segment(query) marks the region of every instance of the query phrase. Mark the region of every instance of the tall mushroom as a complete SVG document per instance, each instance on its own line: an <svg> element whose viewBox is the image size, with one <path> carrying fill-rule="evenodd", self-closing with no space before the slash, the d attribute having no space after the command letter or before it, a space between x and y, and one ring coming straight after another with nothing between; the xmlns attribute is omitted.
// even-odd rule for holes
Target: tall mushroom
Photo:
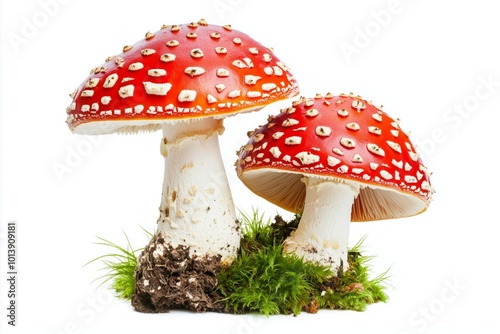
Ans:
<svg viewBox="0 0 500 334"><path fill-rule="evenodd" d="M148 32L143 39L132 45L125 46L121 54L108 58L104 64L96 67L72 95L73 101L67 109L67 124L74 133L92 135L162 130L161 152L165 159L165 172L156 235L161 235L165 241L174 247L181 245L188 247L191 255L220 255L223 262L231 262L239 246L240 234L233 202L219 149L218 135L224 131L222 118L240 113L258 110L269 104L298 94L297 82L286 66L272 51L245 34L228 26L209 25L204 20L187 24L164 26L155 33Z"/></svg>
<svg viewBox="0 0 500 334"><path fill-rule="evenodd" d="M366 100L352 94L336 96L329 94L308 99L302 98L276 116L268 118L268 123L252 132L248 143L241 148L236 166L238 175L245 185L256 194L285 209L303 213L297 229L285 242L284 251L302 256L307 260L331 266L335 274L339 268L348 268L347 251L350 221L368 221L412 216L425 211L430 201L433 190L430 183L429 174L408 136L399 126L399 122Z"/></svg>

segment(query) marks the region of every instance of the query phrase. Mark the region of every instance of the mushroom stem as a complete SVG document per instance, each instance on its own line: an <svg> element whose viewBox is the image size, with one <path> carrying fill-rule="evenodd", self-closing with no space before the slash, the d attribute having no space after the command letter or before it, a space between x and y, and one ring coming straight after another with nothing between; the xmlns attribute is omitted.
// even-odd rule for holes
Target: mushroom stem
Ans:
<svg viewBox="0 0 500 334"><path fill-rule="evenodd" d="M302 216L297 229L285 240L284 251L288 253L293 253L308 261L330 266L334 273L348 268L347 258L349 230L352 206L356 197L359 193L360 187L356 184L338 180L328 180L317 178L304 178L303 181L306 185L306 197Z"/></svg>
<svg viewBox="0 0 500 334"><path fill-rule="evenodd" d="M219 149L218 134L223 132L222 120L209 119L162 125L163 135L161 146L161 152L165 159L165 172L158 224L156 234L161 233L165 240L175 247L182 245L190 247L191 255L220 255L223 262L230 263L236 255L240 240L240 233L232 197Z"/></svg>

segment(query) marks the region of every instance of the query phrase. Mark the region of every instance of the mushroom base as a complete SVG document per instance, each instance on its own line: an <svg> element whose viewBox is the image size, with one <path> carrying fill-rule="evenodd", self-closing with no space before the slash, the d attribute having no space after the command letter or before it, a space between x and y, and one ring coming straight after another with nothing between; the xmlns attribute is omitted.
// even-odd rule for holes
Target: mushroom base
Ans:
<svg viewBox="0 0 500 334"><path fill-rule="evenodd" d="M224 311L222 303L216 303L221 297L216 288L218 283L217 276L222 267L220 256L210 256L206 255L202 257L191 256L188 247L181 245L174 247L165 241L161 234L156 234L138 258L138 263L135 273L135 290L131 302L136 311L147 313L163 313L178 309L190 310L198 312L215 311L220 312Z"/></svg>

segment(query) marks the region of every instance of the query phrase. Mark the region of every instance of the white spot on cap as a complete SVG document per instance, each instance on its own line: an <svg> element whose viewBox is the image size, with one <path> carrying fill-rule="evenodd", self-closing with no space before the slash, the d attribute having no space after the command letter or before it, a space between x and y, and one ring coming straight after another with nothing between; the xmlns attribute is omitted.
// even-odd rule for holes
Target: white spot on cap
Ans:
<svg viewBox="0 0 500 334"><path fill-rule="evenodd" d="M432 190L432 186L425 180L424 180L421 185L422 189L429 191Z"/></svg>
<svg viewBox="0 0 500 334"><path fill-rule="evenodd" d="M248 96L246 97L252 98L256 98L262 96L262 93L258 91L248 91L246 95Z"/></svg>
<svg viewBox="0 0 500 334"><path fill-rule="evenodd" d="M416 177L411 175L406 175L404 178L406 183L417 183L418 181Z"/></svg>
<svg viewBox="0 0 500 334"><path fill-rule="evenodd" d="M285 63L284 63L280 61L279 61L276 63L282 70L287 71L288 69L288 68Z"/></svg>
<svg viewBox="0 0 500 334"><path fill-rule="evenodd" d="M178 96L178 100L181 102L191 102L195 100L197 93L195 90L187 90L187 89L181 91Z"/></svg>
<svg viewBox="0 0 500 334"><path fill-rule="evenodd" d="M118 92L120 97L123 98L125 98L133 96L134 92L134 86L132 85L128 85L120 88Z"/></svg>
<svg viewBox="0 0 500 334"><path fill-rule="evenodd" d="M248 85L252 85L256 84L256 82L261 78L260 76L250 75L245 75L245 83Z"/></svg>
<svg viewBox="0 0 500 334"><path fill-rule="evenodd" d="M320 157L317 155L313 154L309 152L300 152L295 155L296 159L297 157L304 165L308 165L319 162Z"/></svg>
<svg viewBox="0 0 500 334"><path fill-rule="evenodd" d="M275 139L276 140L280 138L284 135L284 132L276 132L272 135L273 139Z"/></svg>
<svg viewBox="0 0 500 334"><path fill-rule="evenodd" d="M364 172L364 169L360 168L352 168L352 173L358 175Z"/></svg>
<svg viewBox="0 0 500 334"><path fill-rule="evenodd" d="M217 92L221 93L225 88L225 85L221 83L222 84L216 84L215 87L217 91Z"/></svg>
<svg viewBox="0 0 500 334"><path fill-rule="evenodd" d="M81 97L92 97L94 95L94 91L92 90L83 90L81 94Z"/></svg>
<svg viewBox="0 0 500 334"><path fill-rule="evenodd" d="M274 74L277 76L281 76L283 75L283 71L280 67L276 66L273 66Z"/></svg>
<svg viewBox="0 0 500 334"><path fill-rule="evenodd" d="M372 170L376 170L379 166L379 164L372 162L370 163L370 167Z"/></svg>
<svg viewBox="0 0 500 334"><path fill-rule="evenodd" d="M172 84L168 83L159 83L147 82L143 82L143 84L147 94L154 95L158 95L162 96L167 95L172 86Z"/></svg>
<svg viewBox="0 0 500 334"><path fill-rule="evenodd" d="M356 146L356 142L352 139L344 137L343 136L340 140L340 144L345 147L348 148L354 148Z"/></svg>
<svg viewBox="0 0 500 334"><path fill-rule="evenodd" d="M298 124L299 122L298 120L291 118L287 118L289 119L284 120L282 124L283 127L290 127Z"/></svg>
<svg viewBox="0 0 500 334"><path fill-rule="evenodd" d="M345 109L341 109L337 111L338 115L343 117L347 117L349 114L349 112Z"/></svg>
<svg viewBox="0 0 500 334"><path fill-rule="evenodd" d="M339 148L336 148L336 147L332 149L332 152L340 156L343 156L344 155L343 151Z"/></svg>
<svg viewBox="0 0 500 334"><path fill-rule="evenodd" d="M377 145L372 143L368 143L370 144L367 144L367 149L372 153L383 157L384 155L385 157L385 151Z"/></svg>
<svg viewBox="0 0 500 334"><path fill-rule="evenodd" d="M302 138L299 136L292 136L285 139L285 144L288 145L297 145L301 144Z"/></svg>
<svg viewBox="0 0 500 334"><path fill-rule="evenodd" d="M351 130L357 131L361 128L360 127L358 123L351 122L353 123L350 123L346 124L346 128L350 129Z"/></svg>
<svg viewBox="0 0 500 334"><path fill-rule="evenodd" d="M397 130L392 129L391 131L390 129L391 134L395 137L398 137L399 133L399 131Z"/></svg>
<svg viewBox="0 0 500 334"><path fill-rule="evenodd" d="M243 61L238 59L239 60L235 60L231 63L238 68L242 69L247 68L249 67L246 62Z"/></svg>
<svg viewBox="0 0 500 334"><path fill-rule="evenodd" d="M190 52L191 57L196 58L200 58L204 56L203 51L201 49L197 48L193 49Z"/></svg>
<svg viewBox="0 0 500 334"><path fill-rule="evenodd" d="M241 96L241 90L233 90L229 92L228 95L229 98L236 98L240 96Z"/></svg>
<svg viewBox="0 0 500 334"><path fill-rule="evenodd" d="M216 47L215 50L216 53L219 54L225 54L229 51L224 47Z"/></svg>
<svg viewBox="0 0 500 334"><path fill-rule="evenodd" d="M393 165L398 168L401 169L403 168L403 162L402 160L398 161L394 159L393 158L392 163Z"/></svg>
<svg viewBox="0 0 500 334"><path fill-rule="evenodd" d="M85 85L85 88L95 88L100 80L100 78L92 78L88 80Z"/></svg>
<svg viewBox="0 0 500 334"><path fill-rule="evenodd" d="M217 100L213 95L209 94L207 96L207 103L212 104L212 103L216 103L217 101Z"/></svg>
<svg viewBox="0 0 500 334"><path fill-rule="evenodd" d="M263 56L264 61L266 62L270 62L272 59L272 57L268 54L266 52Z"/></svg>
<svg viewBox="0 0 500 334"><path fill-rule="evenodd" d="M389 146L390 147L395 151L399 153L403 153L402 152L400 144L397 143L392 141L386 141Z"/></svg>
<svg viewBox="0 0 500 334"><path fill-rule="evenodd" d="M228 77L230 72L229 71L228 69L223 68L219 68L218 70L217 68L216 75L219 77Z"/></svg>
<svg viewBox="0 0 500 334"><path fill-rule="evenodd" d="M372 118L375 120L379 122L382 122L382 115L378 113L374 113L373 115L372 113Z"/></svg>
<svg viewBox="0 0 500 334"><path fill-rule="evenodd" d="M266 83L262 85L262 90L265 91L270 91L276 88L277 87L276 84L272 83Z"/></svg>
<svg viewBox="0 0 500 334"><path fill-rule="evenodd" d="M141 54L144 56L148 56L153 54L157 52L153 49L147 48L149 49L145 49L141 50Z"/></svg>
<svg viewBox="0 0 500 334"><path fill-rule="evenodd" d="M316 109L308 109L305 114L308 117L314 117L318 115L319 113L320 112Z"/></svg>
<svg viewBox="0 0 500 334"><path fill-rule="evenodd" d="M272 67L268 66L264 68L264 72L268 75L272 75L274 72Z"/></svg>
<svg viewBox="0 0 500 334"><path fill-rule="evenodd" d="M409 153L410 157L413 161L417 161L419 158L419 154L411 151Z"/></svg>
<svg viewBox="0 0 500 334"><path fill-rule="evenodd" d="M276 158L279 158L281 154L281 152L279 148L280 147L274 146L269 149L270 153Z"/></svg>
<svg viewBox="0 0 500 334"><path fill-rule="evenodd" d="M106 105L110 103L111 99L111 97L109 96L103 96L101 99L101 103L104 105Z"/></svg>
<svg viewBox="0 0 500 334"><path fill-rule="evenodd" d="M352 162L359 163L363 162L363 158L358 154L355 154L351 160Z"/></svg>
<svg viewBox="0 0 500 334"><path fill-rule="evenodd" d="M142 105L138 105L134 107L134 112L139 114L140 113L144 110L144 106Z"/></svg>
<svg viewBox="0 0 500 334"><path fill-rule="evenodd" d="M90 105L86 104L83 104L81 107L81 111L84 112L84 113L89 111L90 109Z"/></svg>
<svg viewBox="0 0 500 334"><path fill-rule="evenodd" d="M167 74L166 70L162 69L150 69L152 70L148 70L148 75L154 77L158 77L165 76Z"/></svg>
<svg viewBox="0 0 500 334"><path fill-rule="evenodd" d="M184 71L184 72L192 77L201 75L205 73L205 69L201 68L203 67L197 67L193 66L191 67L187 67Z"/></svg>
<svg viewBox="0 0 500 334"><path fill-rule="evenodd" d="M334 157L330 156L328 156L327 161L328 165L332 167L336 166L337 165L342 161Z"/></svg>
<svg viewBox="0 0 500 334"><path fill-rule="evenodd" d="M376 135L380 135L382 134L382 130L380 128L373 126L369 126L368 129L369 132Z"/></svg>
<svg viewBox="0 0 500 334"><path fill-rule="evenodd" d="M176 58L177 57L173 54L169 53L165 54L164 54L160 57L160 61L167 63L170 62L174 61Z"/></svg>
<svg viewBox="0 0 500 334"><path fill-rule="evenodd" d="M137 63L133 63L129 65L128 69L131 71L136 71L140 70L145 67L144 66L141 62L135 62Z"/></svg>
<svg viewBox="0 0 500 334"><path fill-rule="evenodd" d="M343 165L341 166L338 168L337 167L337 172L342 173L347 173L349 168L347 167L349 166Z"/></svg>
<svg viewBox="0 0 500 334"><path fill-rule="evenodd" d="M384 170L381 170L380 173L381 177L387 180L391 180L393 178L392 173L391 175L388 171Z"/></svg>
<svg viewBox="0 0 500 334"><path fill-rule="evenodd" d="M257 143L258 142L259 142L264 138L264 134L260 133L258 133L253 136L253 141ZM258 148L254 150L259 150L263 147L258 147L260 148Z"/></svg>
<svg viewBox="0 0 500 334"><path fill-rule="evenodd" d="M166 46L170 47L174 47L179 45L179 42L176 40L170 40L166 42Z"/></svg>
<svg viewBox="0 0 500 334"><path fill-rule="evenodd" d="M249 52L252 54L257 55L259 52L257 48L255 47L251 47L250 49L249 47Z"/></svg>
<svg viewBox="0 0 500 334"><path fill-rule="evenodd" d="M352 107L353 108L358 110L359 111L366 108L366 105L360 100L353 100L351 105Z"/></svg>
<svg viewBox="0 0 500 334"><path fill-rule="evenodd" d="M325 137L330 136L330 135L332 131L330 127L324 126L319 126L317 127L316 128L316 133L318 136L322 136Z"/></svg>

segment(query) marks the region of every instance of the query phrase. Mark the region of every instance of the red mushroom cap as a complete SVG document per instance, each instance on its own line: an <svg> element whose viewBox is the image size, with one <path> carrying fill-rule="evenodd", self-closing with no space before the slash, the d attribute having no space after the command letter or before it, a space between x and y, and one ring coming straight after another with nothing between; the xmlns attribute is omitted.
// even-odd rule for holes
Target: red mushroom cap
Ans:
<svg viewBox="0 0 500 334"><path fill-rule="evenodd" d="M406 133L401 129L397 121L369 102L357 96L347 95L335 96L328 94L310 99L302 98L276 116L270 116L267 123L250 134L249 142L241 148L236 166L238 175L247 187L258 195L281 207L290 211L300 211L304 203L306 188L301 180L303 176L326 178L360 183L361 187L360 193L353 206L352 221L363 221L394 218L414 215L424 211L431 200L432 190L427 170Z"/></svg>
<svg viewBox="0 0 500 334"><path fill-rule="evenodd" d="M131 46L125 46L121 54L107 59L105 63L93 69L87 78L72 95L73 101L67 109L68 116L67 122L71 130L77 133L91 134L110 133L139 126L147 126L153 130L160 127L153 125L169 120L186 120L201 117L213 116L222 117L245 111L257 110L270 103L297 95L299 90L296 80L285 65L271 50L263 46L247 35L228 26L209 25L202 20L188 24L165 26L156 33L147 33L144 39Z"/></svg>

